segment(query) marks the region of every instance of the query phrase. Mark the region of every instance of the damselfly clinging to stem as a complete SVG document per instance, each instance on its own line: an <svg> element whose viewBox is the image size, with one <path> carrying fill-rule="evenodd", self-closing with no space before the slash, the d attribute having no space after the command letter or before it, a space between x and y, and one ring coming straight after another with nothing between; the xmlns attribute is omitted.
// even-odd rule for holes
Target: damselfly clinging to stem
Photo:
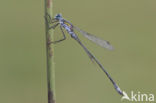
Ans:
<svg viewBox="0 0 156 103"><path fill-rule="evenodd" d="M91 34L84 31L73 25L68 21L63 18L61 14L57 14L52 20L50 16L51 15L46 14L45 19L46 17L46 22L48 26L48 30L50 29L54 29L58 26L59 26L61 31L62 31L62 34L64 38L53 42L51 42L48 44L53 43L57 43L62 41L66 39L65 33L64 33L63 29L64 29L69 33L71 37L77 41L82 47L85 51L91 60L96 62L98 65L107 76L113 85L116 91L121 95L123 95L123 93L121 89L119 87L114 81L105 69L101 64L91 53L82 43L74 31L75 30L77 30L79 32L85 37L98 45L99 45L104 48L106 48L110 50L114 49L113 48L108 41L103 40ZM49 26L49 24L54 24L51 26Z"/></svg>

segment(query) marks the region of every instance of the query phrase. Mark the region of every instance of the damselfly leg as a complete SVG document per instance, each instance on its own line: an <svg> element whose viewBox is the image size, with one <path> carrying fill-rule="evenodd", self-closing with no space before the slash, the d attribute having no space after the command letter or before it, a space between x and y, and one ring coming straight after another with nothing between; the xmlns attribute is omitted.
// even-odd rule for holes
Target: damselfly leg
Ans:
<svg viewBox="0 0 156 103"><path fill-rule="evenodd" d="M64 38L53 42L49 42L51 43L54 43L55 44L60 42L66 39L66 37L62 27L61 26L60 24L60 29L62 33L63 37Z"/></svg>
<svg viewBox="0 0 156 103"><path fill-rule="evenodd" d="M49 29L54 29L61 23L56 23L58 24L55 24L51 26L49 26Z"/></svg>
<svg viewBox="0 0 156 103"><path fill-rule="evenodd" d="M59 21L54 18L52 19L50 15L49 15L47 12L45 16L44 16L46 21L48 24L52 24L57 22Z"/></svg>
<svg viewBox="0 0 156 103"><path fill-rule="evenodd" d="M60 23L58 23L58 20L55 19L55 18L53 19L51 17L47 12L45 16L45 19L48 26L49 31L50 29L55 29ZM63 37L64 38L56 41L51 41L51 42L49 42L48 44L54 43L55 44L57 43L60 42L66 39L65 33L64 33L63 29L60 24L60 30L61 30ZM50 24L53 24L53 25L49 26ZM55 22L56 24L54 24ZM56 23L57 22L57 23Z"/></svg>

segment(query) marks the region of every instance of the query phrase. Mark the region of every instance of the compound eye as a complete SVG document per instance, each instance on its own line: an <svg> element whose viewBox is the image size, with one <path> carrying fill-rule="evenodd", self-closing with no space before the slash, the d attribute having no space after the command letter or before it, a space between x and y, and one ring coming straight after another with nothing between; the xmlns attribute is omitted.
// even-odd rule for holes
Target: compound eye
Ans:
<svg viewBox="0 0 156 103"><path fill-rule="evenodd" d="M60 14L57 15L58 17L62 17L62 15Z"/></svg>

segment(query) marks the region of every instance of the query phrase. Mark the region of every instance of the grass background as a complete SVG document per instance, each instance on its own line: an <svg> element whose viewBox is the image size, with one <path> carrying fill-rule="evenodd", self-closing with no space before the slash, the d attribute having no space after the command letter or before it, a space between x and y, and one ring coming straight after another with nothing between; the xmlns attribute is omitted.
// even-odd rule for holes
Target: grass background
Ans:
<svg viewBox="0 0 156 103"><path fill-rule="evenodd" d="M130 91L132 90L137 93L139 91L142 93L151 93L156 95L155 69L156 51L155 43L156 45L156 19L156 0L117 0L98 0L94 1L88 0L53 0L54 4L54 13L62 13L64 17L75 25L106 40L109 40L116 50L112 51L109 51L99 47L93 43L92 43L78 34L78 35L84 44L99 60L123 90L125 90L130 96ZM0 103L47 103L46 66L45 34L44 15L44 1L37 1L27 0L23 1L19 0L0 1ZM121 103L120 97L113 88L112 85L105 75L99 68L99 67L91 63L91 62L81 47L67 34L67 40L55 45L55 56L56 78L56 87L57 103L101 103L105 102L110 103ZM60 38L60 32L57 28L55 32L55 39Z"/></svg>

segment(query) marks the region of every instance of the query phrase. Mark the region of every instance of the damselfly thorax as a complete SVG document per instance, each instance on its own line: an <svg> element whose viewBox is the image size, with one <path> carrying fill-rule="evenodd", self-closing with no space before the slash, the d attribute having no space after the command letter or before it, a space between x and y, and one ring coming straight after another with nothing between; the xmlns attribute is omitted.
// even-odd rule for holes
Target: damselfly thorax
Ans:
<svg viewBox="0 0 156 103"><path fill-rule="evenodd" d="M77 37L78 36L74 33L73 28L73 26L69 23L64 20L63 21L62 20L60 24L71 36L71 37L76 39Z"/></svg>

